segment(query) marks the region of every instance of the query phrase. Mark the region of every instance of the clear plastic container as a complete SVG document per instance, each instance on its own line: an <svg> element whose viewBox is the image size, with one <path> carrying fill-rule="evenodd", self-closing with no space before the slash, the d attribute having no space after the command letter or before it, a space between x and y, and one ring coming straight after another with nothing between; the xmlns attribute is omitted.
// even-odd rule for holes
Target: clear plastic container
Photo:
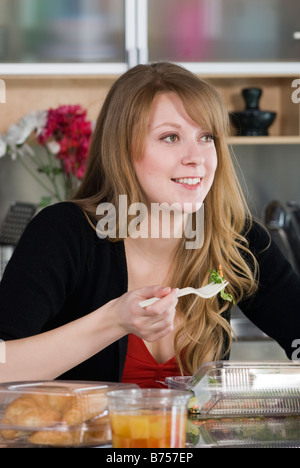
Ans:
<svg viewBox="0 0 300 468"><path fill-rule="evenodd" d="M300 446L300 364L292 362L268 362L264 363L250 362L219 361L207 363L200 367L194 376L173 377L165 379L169 388L184 389L191 391L193 396L189 405L190 412L187 432L192 445L201 446Z"/></svg>
<svg viewBox="0 0 300 468"><path fill-rule="evenodd" d="M63 447L81 447L111 445L111 432L107 401L107 392L113 390L138 387L136 385L106 382L52 381L8 383L0 385L0 448L9 447L40 447L44 446Z"/></svg>
<svg viewBox="0 0 300 468"><path fill-rule="evenodd" d="M111 421L112 433L112 443L114 448L184 448L186 439L187 404L189 397L189 393L185 391L180 391L169 389L148 388L144 389L119 390L108 393L108 402Z"/></svg>
<svg viewBox="0 0 300 468"><path fill-rule="evenodd" d="M200 418L196 415L190 415L187 427L187 439L190 446L195 447L206 448L224 447L229 448L234 447L281 448L295 448L300 447L300 415L273 416L269 415L261 415L240 417L236 416L228 417Z"/></svg>

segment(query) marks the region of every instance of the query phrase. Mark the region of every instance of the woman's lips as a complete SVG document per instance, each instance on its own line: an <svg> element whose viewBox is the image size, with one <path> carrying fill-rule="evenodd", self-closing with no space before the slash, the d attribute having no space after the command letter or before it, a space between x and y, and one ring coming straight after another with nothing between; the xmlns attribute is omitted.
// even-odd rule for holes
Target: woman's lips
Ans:
<svg viewBox="0 0 300 468"><path fill-rule="evenodd" d="M186 177L182 178L172 178L171 180L176 183L186 188L191 190L196 189L201 185L201 178L199 177Z"/></svg>

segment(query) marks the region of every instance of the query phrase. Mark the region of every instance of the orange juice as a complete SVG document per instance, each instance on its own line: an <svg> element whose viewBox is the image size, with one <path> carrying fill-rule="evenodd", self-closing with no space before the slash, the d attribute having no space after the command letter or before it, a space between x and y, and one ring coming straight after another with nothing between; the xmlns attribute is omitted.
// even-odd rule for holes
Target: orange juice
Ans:
<svg viewBox="0 0 300 468"><path fill-rule="evenodd" d="M112 443L114 448L184 448L185 444L186 432L187 404L191 394L188 392L169 389L159 389L155 388L143 389L139 389L122 390L118 390L108 393L108 405L110 417L112 434Z"/></svg>
<svg viewBox="0 0 300 468"><path fill-rule="evenodd" d="M144 410L141 414L125 413L110 413L112 434L112 443L114 448L184 448L186 436L186 414L181 412L175 414L170 411L158 411Z"/></svg>

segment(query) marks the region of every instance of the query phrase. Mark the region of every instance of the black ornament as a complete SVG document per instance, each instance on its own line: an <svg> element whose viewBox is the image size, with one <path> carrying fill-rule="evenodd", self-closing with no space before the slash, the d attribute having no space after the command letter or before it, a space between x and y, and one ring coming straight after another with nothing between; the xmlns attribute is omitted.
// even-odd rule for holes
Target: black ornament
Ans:
<svg viewBox="0 0 300 468"><path fill-rule="evenodd" d="M259 110L259 101L263 91L259 88L246 88L241 91L247 108L241 112L234 112L230 114L231 121L237 131L237 136L268 136L268 129L274 121L276 116L276 112L265 111Z"/></svg>

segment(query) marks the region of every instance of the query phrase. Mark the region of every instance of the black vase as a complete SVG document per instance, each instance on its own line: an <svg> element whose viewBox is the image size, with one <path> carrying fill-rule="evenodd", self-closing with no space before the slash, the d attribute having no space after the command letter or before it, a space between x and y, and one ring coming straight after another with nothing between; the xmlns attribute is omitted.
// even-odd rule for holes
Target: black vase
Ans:
<svg viewBox="0 0 300 468"><path fill-rule="evenodd" d="M276 112L265 111L259 110L259 101L263 91L259 88L246 88L241 91L247 108L241 112L234 112L230 114L232 124L233 124L236 129L238 136L267 136L269 128L274 121L276 116Z"/></svg>

